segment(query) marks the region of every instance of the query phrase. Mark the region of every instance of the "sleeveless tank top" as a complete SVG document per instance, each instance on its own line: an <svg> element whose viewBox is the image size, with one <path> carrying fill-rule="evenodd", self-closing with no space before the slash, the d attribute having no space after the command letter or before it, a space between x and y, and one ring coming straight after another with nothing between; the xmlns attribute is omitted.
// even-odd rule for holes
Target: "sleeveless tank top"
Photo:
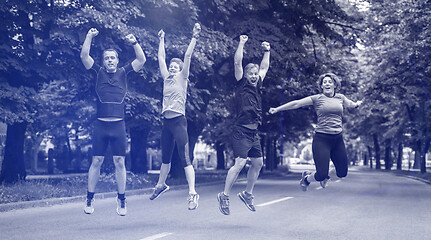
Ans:
<svg viewBox="0 0 431 240"><path fill-rule="evenodd" d="M188 79L181 79L181 75L180 74L176 75L171 75L164 80L163 93L163 102L162 115L167 111L171 111L185 115L185 107L187 95L187 91Z"/></svg>

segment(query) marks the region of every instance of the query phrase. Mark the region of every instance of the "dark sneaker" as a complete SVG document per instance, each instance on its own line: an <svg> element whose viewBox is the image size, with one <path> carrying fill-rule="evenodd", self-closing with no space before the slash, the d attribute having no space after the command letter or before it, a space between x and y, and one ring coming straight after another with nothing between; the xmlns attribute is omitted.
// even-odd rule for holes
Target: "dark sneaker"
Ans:
<svg viewBox="0 0 431 240"><path fill-rule="evenodd" d="M247 207L250 211L256 211L253 201L254 197L253 195L248 193L244 191L241 192L237 194L238 196Z"/></svg>
<svg viewBox="0 0 431 240"><path fill-rule="evenodd" d="M322 188L326 188L327 184L328 184L329 178L327 178L322 181L320 181L320 184Z"/></svg>
<svg viewBox="0 0 431 240"><path fill-rule="evenodd" d="M301 188L303 191L307 191L307 189L310 184L311 183L306 183L305 180L307 176L311 174L311 172L309 171L304 171L302 174L302 179L301 177L300 184Z"/></svg>
<svg viewBox="0 0 431 240"><path fill-rule="evenodd" d="M199 195L197 194L189 194L188 201L188 209L191 210L195 210L198 206Z"/></svg>
<svg viewBox="0 0 431 240"><path fill-rule="evenodd" d="M87 214L92 214L94 211L94 203L95 199L94 198L90 199L87 198L85 203L84 212Z"/></svg>
<svg viewBox="0 0 431 240"><path fill-rule="evenodd" d="M165 184L161 187L155 187L154 190L153 194L151 195L149 199L152 200L156 199L157 198L163 193L169 190L169 186Z"/></svg>
<svg viewBox="0 0 431 240"><path fill-rule="evenodd" d="M217 194L217 199L219 203L219 209L221 212L221 213L225 215L229 215L230 214L229 205L229 196L227 196L222 192Z"/></svg>
<svg viewBox="0 0 431 240"><path fill-rule="evenodd" d="M124 199L119 199L117 196L117 208L116 210L118 215L123 216L125 216L127 213L126 200Z"/></svg>

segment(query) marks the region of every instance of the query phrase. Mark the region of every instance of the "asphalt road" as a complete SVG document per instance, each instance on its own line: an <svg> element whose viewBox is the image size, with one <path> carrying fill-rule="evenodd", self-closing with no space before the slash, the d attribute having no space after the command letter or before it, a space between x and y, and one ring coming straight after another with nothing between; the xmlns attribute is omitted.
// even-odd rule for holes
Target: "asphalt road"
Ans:
<svg viewBox="0 0 431 240"><path fill-rule="evenodd" d="M197 187L200 196L199 207L195 212L187 210L187 189L182 189L168 192L154 201L148 200L149 195L128 196L128 214L124 217L118 216L115 211L116 206L115 198L97 200L95 204L95 214L85 215L82 210L83 203L70 203L61 205L9 211L0 213L0 240L13 239L75 239L131 240L156 239L166 240L179 239L218 239L222 240L237 239L370 239L431 239L431 185L409 178L396 176L390 173L371 171L358 168L352 168L347 179L330 181L326 189L321 189L319 184L314 182L307 192L302 192L298 186L299 172L285 177L259 179L254 192L257 212L250 212L235 194L231 196L231 215L225 216L219 213L216 196L223 188L223 184ZM245 188L245 182L238 182L233 189L234 194Z"/></svg>

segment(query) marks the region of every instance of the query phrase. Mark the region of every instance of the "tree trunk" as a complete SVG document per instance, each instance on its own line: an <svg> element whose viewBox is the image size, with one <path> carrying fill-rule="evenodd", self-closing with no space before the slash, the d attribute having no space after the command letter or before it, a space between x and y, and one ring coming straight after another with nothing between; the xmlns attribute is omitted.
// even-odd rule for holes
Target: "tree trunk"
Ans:
<svg viewBox="0 0 431 240"><path fill-rule="evenodd" d="M421 144L422 144L420 140L416 142L416 145L414 151L415 152L414 159L413 169L419 169L420 165L421 157L420 159L421 151Z"/></svg>
<svg viewBox="0 0 431 240"><path fill-rule="evenodd" d="M392 156L391 139L386 139L385 142L385 159L384 157L385 165L385 169L387 170L391 170L393 164L392 163Z"/></svg>
<svg viewBox="0 0 431 240"><path fill-rule="evenodd" d="M402 166L403 150L403 146L401 142L400 142L398 146L398 151L397 166L397 170L402 170Z"/></svg>
<svg viewBox="0 0 431 240"><path fill-rule="evenodd" d="M426 173L426 154L428 151L431 141L431 136L426 142L423 150L422 150L420 158L421 162L421 173Z"/></svg>
<svg viewBox="0 0 431 240"><path fill-rule="evenodd" d="M30 163L31 170L35 173L37 172L38 168L38 157L37 159L38 151L39 147L43 140L43 136L41 135L40 135L35 138L34 145L30 148L31 153L28 155L31 156Z"/></svg>
<svg viewBox="0 0 431 240"><path fill-rule="evenodd" d="M372 152L372 148L369 146L367 146L369 156L370 164L370 168L373 168L373 161Z"/></svg>
<svg viewBox="0 0 431 240"><path fill-rule="evenodd" d="M7 134L6 138L4 159L2 165L0 176L0 183L13 183L19 180L25 180L26 175L24 157L24 146L25 134L27 126L26 122L18 123L8 124L7 130Z"/></svg>
<svg viewBox="0 0 431 240"><path fill-rule="evenodd" d="M147 173L148 169L147 164L148 166L147 155L147 140L150 128L139 129L131 128L130 130L131 144L131 148L130 152L131 158L131 171L134 173Z"/></svg>
<svg viewBox="0 0 431 240"><path fill-rule="evenodd" d="M217 158L217 169L225 169L225 161L224 150L225 146L220 143L222 142L217 141L215 145L216 146Z"/></svg>
<svg viewBox="0 0 431 240"><path fill-rule="evenodd" d="M265 150L266 148L266 169L270 171L272 171L277 168L276 167L276 166L277 163L275 154L276 156L275 149L276 151L275 145L275 141L274 139L267 136L266 139Z"/></svg>
<svg viewBox="0 0 431 240"><path fill-rule="evenodd" d="M378 138L377 134L374 134L373 137L374 144L375 150L375 157L376 165L376 169L381 169L380 154L380 147L378 142Z"/></svg>
<svg viewBox="0 0 431 240"><path fill-rule="evenodd" d="M368 156L366 152L363 152L364 164L364 166L367 166L368 164Z"/></svg>

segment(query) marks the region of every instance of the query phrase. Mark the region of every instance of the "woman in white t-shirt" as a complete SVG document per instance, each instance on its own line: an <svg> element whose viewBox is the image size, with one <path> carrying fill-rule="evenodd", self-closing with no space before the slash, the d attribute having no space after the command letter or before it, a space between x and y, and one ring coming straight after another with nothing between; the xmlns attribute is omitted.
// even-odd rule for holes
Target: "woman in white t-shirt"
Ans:
<svg viewBox="0 0 431 240"><path fill-rule="evenodd" d="M302 99L289 102L276 108L270 108L269 113L274 114L280 111L295 109L306 106L313 105L317 115L317 125L315 129L315 134L313 138L312 148L316 171L303 171L300 183L302 190L306 191L310 183L314 180L319 181L322 187L325 188L329 177L329 164L331 159L334 164L337 176L341 178L347 176L348 168L348 160L342 133L342 116L344 108L357 108L363 101L353 102L342 94L336 92L341 87L341 81L334 73L325 73L319 77L317 83L322 93L306 97Z"/></svg>

